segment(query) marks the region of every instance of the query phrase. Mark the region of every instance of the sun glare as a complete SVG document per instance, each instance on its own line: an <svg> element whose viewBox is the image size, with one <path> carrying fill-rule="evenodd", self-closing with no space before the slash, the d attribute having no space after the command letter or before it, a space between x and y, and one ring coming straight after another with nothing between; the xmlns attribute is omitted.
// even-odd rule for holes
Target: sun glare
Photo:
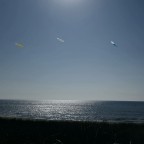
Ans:
<svg viewBox="0 0 144 144"><path fill-rule="evenodd" d="M72 3L70 4L74 3L78 3L82 1L83 0L59 0L64 2L67 3Z"/></svg>
<svg viewBox="0 0 144 144"><path fill-rule="evenodd" d="M59 2L58 3L66 6L67 5L68 6L69 4L69 6L81 4L83 1L86 1L84 0L55 0L55 2Z"/></svg>

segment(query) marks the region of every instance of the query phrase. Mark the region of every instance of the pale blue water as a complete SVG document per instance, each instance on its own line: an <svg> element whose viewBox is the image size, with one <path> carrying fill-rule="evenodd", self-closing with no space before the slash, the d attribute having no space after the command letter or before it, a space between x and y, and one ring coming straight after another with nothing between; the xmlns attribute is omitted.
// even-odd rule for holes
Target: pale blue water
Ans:
<svg viewBox="0 0 144 144"><path fill-rule="evenodd" d="M120 122L129 122L140 123L144 123L144 102L125 102L105 101L30 101L0 100L0 117L24 118L30 119L34 119L55 120L62 120L83 121L101 121Z"/></svg>

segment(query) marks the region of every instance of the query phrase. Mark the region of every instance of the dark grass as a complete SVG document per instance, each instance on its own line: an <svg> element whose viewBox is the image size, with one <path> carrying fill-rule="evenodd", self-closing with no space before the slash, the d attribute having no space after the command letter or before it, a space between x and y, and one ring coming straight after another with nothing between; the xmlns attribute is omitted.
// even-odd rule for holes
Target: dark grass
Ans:
<svg viewBox="0 0 144 144"><path fill-rule="evenodd" d="M63 144L113 144L117 142L117 143L122 144L130 144L130 140L132 144L144 144L144 124L121 123L117 124L116 123L96 122L84 122L62 121L43 121L15 119L1 118L0 119L0 144Z"/></svg>

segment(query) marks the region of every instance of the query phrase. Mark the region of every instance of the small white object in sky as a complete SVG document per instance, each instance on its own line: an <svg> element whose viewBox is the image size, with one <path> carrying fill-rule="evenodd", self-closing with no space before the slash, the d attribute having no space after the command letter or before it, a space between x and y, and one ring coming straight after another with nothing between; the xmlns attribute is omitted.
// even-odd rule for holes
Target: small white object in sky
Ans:
<svg viewBox="0 0 144 144"><path fill-rule="evenodd" d="M111 44L117 47L118 46L114 43L116 42L111 41Z"/></svg>
<svg viewBox="0 0 144 144"><path fill-rule="evenodd" d="M63 43L65 41L63 39L57 38L58 41Z"/></svg>
<svg viewBox="0 0 144 144"><path fill-rule="evenodd" d="M15 43L15 45L19 48L24 48L24 44L22 43Z"/></svg>

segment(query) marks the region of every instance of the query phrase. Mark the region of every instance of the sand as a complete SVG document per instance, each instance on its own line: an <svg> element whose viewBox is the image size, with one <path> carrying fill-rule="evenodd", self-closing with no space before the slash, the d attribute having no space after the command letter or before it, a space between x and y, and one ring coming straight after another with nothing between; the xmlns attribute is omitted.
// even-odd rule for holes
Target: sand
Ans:
<svg viewBox="0 0 144 144"><path fill-rule="evenodd" d="M121 123L96 122L90 122L58 121L53 121L31 120L14 119L10 118L0 118L0 144L144 144L144 124Z"/></svg>

